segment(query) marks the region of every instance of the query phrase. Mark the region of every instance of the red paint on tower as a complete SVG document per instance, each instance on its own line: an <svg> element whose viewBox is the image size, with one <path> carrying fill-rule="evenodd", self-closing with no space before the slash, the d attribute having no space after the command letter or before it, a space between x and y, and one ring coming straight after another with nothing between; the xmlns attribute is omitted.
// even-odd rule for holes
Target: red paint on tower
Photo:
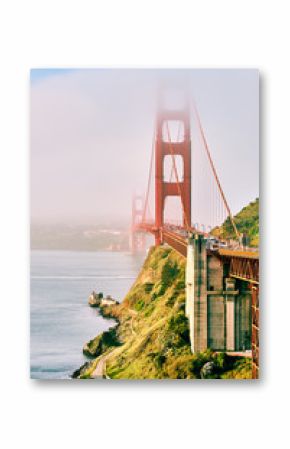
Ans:
<svg viewBox="0 0 290 449"><path fill-rule="evenodd" d="M190 112L188 106L181 110L159 110L157 118L156 138L155 145L155 226L158 231L155 235L155 242L157 246L163 242L162 233L162 228L164 224L164 214L165 200L167 196L173 196L180 197L183 210L183 215L182 219L184 228L191 227L191 151L190 128ZM174 160L175 155L181 155L183 162L183 180L176 179L177 171L174 182L164 182L164 157L170 154ZM175 121L182 122L184 131L184 135L180 141L174 142L170 139L168 121ZM163 133L164 126L167 127L168 135L168 141L164 140Z"/></svg>

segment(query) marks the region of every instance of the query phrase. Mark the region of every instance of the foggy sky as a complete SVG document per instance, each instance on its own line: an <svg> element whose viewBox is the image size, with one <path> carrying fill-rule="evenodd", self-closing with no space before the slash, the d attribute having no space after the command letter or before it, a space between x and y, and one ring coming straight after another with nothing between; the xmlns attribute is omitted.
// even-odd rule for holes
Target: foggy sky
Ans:
<svg viewBox="0 0 290 449"><path fill-rule="evenodd" d="M33 70L31 74L31 214L32 222L49 223L61 222L68 223L101 222L120 219L130 221L132 192L145 193L148 174L156 107L156 90L161 81L171 81L180 80L188 85L189 91L196 102L211 151L223 188L234 213L259 195L259 109L258 71L254 70L175 70L87 69L65 71ZM196 140L192 135L193 146Z"/></svg>

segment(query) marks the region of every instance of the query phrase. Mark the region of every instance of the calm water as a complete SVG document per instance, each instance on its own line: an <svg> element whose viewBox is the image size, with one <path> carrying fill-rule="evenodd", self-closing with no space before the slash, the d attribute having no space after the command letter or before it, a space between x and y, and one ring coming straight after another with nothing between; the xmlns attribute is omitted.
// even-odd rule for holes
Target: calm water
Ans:
<svg viewBox="0 0 290 449"><path fill-rule="evenodd" d="M87 360L82 354L82 348L85 342L111 326L115 322L98 316L96 309L88 307L88 297L92 290L100 291L122 301L138 273L143 261L142 257L137 257L127 253L102 252L32 251L31 256L31 377L35 379L61 379L68 378L71 373Z"/></svg>

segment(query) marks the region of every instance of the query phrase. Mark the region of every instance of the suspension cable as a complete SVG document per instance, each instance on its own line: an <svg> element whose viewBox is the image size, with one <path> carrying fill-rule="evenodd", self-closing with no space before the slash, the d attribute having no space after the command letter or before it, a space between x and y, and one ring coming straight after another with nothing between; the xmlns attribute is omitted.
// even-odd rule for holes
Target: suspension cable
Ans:
<svg viewBox="0 0 290 449"><path fill-rule="evenodd" d="M156 128L154 128L152 142L151 154L150 159L149 173L148 180L147 188L146 193L144 206L142 218L142 222L144 222L148 205L149 195L150 188L151 182L152 172L154 155L154 151L156 132Z"/></svg>
<svg viewBox="0 0 290 449"><path fill-rule="evenodd" d="M193 101L193 106L197 120L202 139L205 150L212 170L214 176L219 190L224 203L226 209L230 218L230 220L237 238L239 238L239 234L230 209L225 196L218 177L210 152L204 132L203 128L202 127L200 117L194 102Z"/></svg>

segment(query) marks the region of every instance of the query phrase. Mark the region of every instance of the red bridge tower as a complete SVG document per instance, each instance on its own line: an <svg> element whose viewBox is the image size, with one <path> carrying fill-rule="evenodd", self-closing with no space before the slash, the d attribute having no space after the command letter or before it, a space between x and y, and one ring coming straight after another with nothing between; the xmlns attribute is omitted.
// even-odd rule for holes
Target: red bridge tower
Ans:
<svg viewBox="0 0 290 449"><path fill-rule="evenodd" d="M189 107L187 106L181 110L160 110L157 119L157 123L155 149L155 223L156 227L155 242L157 246L163 242L162 233L162 228L164 224L164 214L165 200L167 196L175 196L180 197L183 211L183 225L186 229L191 226L191 151L190 128L190 116ZM171 157L175 174L172 181L166 182L164 179L164 158L168 155ZM170 135L170 122L178 122L179 128L182 128L181 138L174 142ZM178 177L175 161L175 155L181 155L183 162L183 179L177 179Z"/></svg>
<svg viewBox="0 0 290 449"><path fill-rule="evenodd" d="M139 230L138 226L142 222L144 210L144 200L143 196L139 195L134 195L132 201L132 219L131 228L130 243L131 251L134 253L141 251L145 251L145 246L146 238L145 233Z"/></svg>

